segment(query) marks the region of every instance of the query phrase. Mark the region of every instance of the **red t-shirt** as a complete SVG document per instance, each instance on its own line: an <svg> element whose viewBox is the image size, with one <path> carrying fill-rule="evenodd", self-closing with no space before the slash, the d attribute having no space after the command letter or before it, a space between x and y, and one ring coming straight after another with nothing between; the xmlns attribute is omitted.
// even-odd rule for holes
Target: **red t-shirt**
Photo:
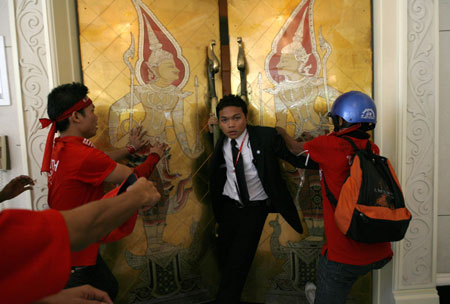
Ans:
<svg viewBox="0 0 450 304"><path fill-rule="evenodd" d="M372 263L387 257L391 257L393 253L389 242L372 244L357 242L345 236L336 225L334 214L335 208L328 200L322 178L321 183L322 187L323 211L326 240L322 250L322 254L328 253L328 258L333 261L347 264L358 265L364 265ZM321 175L325 176L328 187L335 197L338 198L343 184L350 172L350 161L352 160L354 153L352 146L346 140L332 134L320 136L306 143L304 147L312 160L319 164L321 171ZM351 137L359 149L364 149L367 143L367 139L360 139ZM371 143L373 152L379 155L379 149L375 144Z"/></svg>
<svg viewBox="0 0 450 304"><path fill-rule="evenodd" d="M0 213L0 242L1 246L0 273L0 303L29 303L59 292L65 285L68 280L71 268L70 251L70 242L67 228L64 219L57 210L35 211L10 209Z"/></svg>
<svg viewBox="0 0 450 304"><path fill-rule="evenodd" d="M49 206L54 209L61 210L69 210L92 201L101 199L104 194L104 188L103 183L106 178L118 164L103 152L93 147L90 141L80 137L67 136L55 139L55 145L52 154L50 170L48 177L48 186L49 190L48 197ZM97 257L99 245L97 242L82 250L72 253L72 266L82 266L95 265Z"/></svg>

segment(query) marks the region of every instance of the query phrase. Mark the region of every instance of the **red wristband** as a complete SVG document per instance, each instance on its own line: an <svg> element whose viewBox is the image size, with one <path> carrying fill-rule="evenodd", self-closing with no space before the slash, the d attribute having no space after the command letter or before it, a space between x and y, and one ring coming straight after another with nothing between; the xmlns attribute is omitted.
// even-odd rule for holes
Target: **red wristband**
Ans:
<svg viewBox="0 0 450 304"><path fill-rule="evenodd" d="M135 147L133 145L129 144L126 146L127 151L128 149L129 154L134 154L136 151Z"/></svg>

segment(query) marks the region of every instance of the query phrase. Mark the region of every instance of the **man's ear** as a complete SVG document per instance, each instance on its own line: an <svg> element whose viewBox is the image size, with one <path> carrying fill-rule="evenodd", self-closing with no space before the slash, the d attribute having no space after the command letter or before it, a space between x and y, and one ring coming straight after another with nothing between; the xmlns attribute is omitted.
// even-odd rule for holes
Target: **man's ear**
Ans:
<svg viewBox="0 0 450 304"><path fill-rule="evenodd" d="M76 111L74 111L71 115L70 117L69 115L69 122L72 123L76 123L80 122L80 119L81 113L80 113Z"/></svg>

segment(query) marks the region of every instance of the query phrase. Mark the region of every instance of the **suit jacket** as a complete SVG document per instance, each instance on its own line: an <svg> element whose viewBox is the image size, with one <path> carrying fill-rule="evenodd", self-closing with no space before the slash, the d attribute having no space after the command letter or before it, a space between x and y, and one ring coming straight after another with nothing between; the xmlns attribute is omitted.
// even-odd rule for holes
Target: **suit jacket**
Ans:
<svg viewBox="0 0 450 304"><path fill-rule="evenodd" d="M274 128L254 126L247 125L248 135L254 160L253 161L264 189L269 198L270 206L270 212L275 212L280 213L283 217L297 232L302 233L303 229L301 223L297 210L290 195L285 181L281 175L279 163L279 158L287 161L298 168L305 168L305 163L306 159L303 155L298 157L289 152L281 136L279 136ZM223 144L227 137L222 133L216 144L210 165L210 192L212 196L213 211L217 222L220 223L222 217L223 195L222 197L223 190L226 180L226 167L223 152ZM318 169L318 165L309 160L308 168L314 169Z"/></svg>

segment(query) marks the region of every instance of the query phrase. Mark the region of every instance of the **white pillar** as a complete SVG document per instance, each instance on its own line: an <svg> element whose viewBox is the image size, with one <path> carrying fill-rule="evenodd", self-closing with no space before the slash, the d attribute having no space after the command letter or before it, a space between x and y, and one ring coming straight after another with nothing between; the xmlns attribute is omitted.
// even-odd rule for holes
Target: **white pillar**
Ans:
<svg viewBox="0 0 450 304"><path fill-rule="evenodd" d="M438 37L438 2L430 0L376 0L374 4L374 44L375 98L378 108L379 121L375 133L375 141L380 146L382 153L391 159L399 176L405 196L407 205L413 216L408 232L404 240L393 244L394 256L392 263L374 275L374 303L440 303L435 286L436 269L437 219L437 192L438 114L438 54L439 48Z"/></svg>

